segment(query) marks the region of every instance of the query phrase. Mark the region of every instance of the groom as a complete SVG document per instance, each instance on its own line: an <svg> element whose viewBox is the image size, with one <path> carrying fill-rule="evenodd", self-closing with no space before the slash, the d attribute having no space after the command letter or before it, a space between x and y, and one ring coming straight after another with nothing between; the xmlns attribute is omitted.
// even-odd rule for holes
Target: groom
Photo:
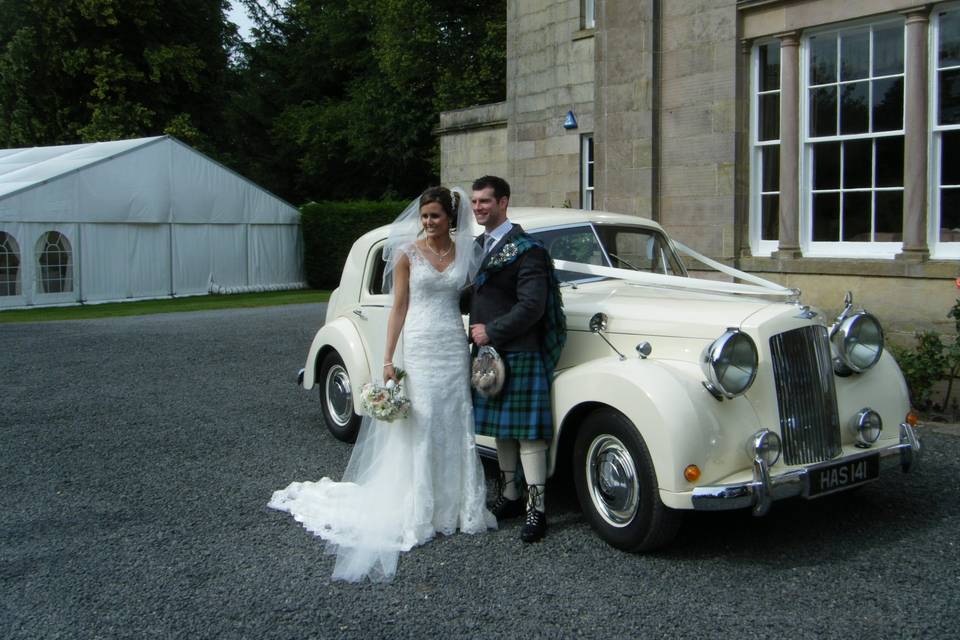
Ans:
<svg viewBox="0 0 960 640"><path fill-rule="evenodd" d="M519 459L527 485L526 519L520 537L526 543L543 539L546 529L544 490L547 466L547 451L553 435L553 421L551 403L551 380L565 337L565 325L558 288L551 260L544 246L506 218L511 189L505 179L486 175L473 182L471 203L476 220L486 231L477 241L482 244L484 255L474 283L470 305L470 338L476 346L492 345L505 361L506 379L502 390L496 397L488 398L474 393L476 434L495 437L500 471L499 495L491 510L498 520L520 516L524 511L516 479Z"/></svg>

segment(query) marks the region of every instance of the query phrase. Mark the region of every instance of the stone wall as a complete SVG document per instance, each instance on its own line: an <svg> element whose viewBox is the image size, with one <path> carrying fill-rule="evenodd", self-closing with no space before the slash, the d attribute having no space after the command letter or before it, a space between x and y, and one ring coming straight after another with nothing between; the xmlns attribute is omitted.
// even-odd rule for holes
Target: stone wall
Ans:
<svg viewBox="0 0 960 640"><path fill-rule="evenodd" d="M441 168L441 183L451 187L459 186L469 192L472 181L483 175L508 176L506 103L498 103L441 113L439 126L436 131L440 140Z"/></svg>
<svg viewBox="0 0 960 640"><path fill-rule="evenodd" d="M594 44L593 31L580 31L580 0L509 0L507 4L507 102L509 106L508 145L508 175L514 195L513 204L529 206L579 206L580 176L580 135L594 130ZM565 130L563 125L567 111L573 111L579 125L579 129Z"/></svg>

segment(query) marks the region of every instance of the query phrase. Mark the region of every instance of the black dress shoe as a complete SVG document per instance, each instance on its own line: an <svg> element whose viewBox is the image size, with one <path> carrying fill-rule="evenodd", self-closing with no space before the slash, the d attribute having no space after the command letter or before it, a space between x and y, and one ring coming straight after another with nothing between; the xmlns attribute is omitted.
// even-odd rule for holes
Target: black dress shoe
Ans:
<svg viewBox="0 0 960 640"><path fill-rule="evenodd" d="M535 509L531 508L527 512L526 520L521 530L521 540L528 543L536 542L544 538L547 524L545 514Z"/></svg>
<svg viewBox="0 0 960 640"><path fill-rule="evenodd" d="M502 493L490 508L491 512L498 521L519 517L523 514L524 508L523 501L520 499L511 500L506 498Z"/></svg>

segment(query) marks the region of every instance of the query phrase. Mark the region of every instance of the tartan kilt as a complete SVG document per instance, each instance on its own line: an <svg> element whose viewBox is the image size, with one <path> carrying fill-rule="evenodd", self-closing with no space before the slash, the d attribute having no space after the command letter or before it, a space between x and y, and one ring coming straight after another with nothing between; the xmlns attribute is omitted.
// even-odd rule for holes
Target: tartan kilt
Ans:
<svg viewBox="0 0 960 640"><path fill-rule="evenodd" d="M537 440L541 439L550 440L553 435L553 423L550 382L541 354L537 352L509 352L500 354L505 364L506 374L504 387L499 395L493 398L485 398L474 391L473 398L476 434L504 439Z"/></svg>

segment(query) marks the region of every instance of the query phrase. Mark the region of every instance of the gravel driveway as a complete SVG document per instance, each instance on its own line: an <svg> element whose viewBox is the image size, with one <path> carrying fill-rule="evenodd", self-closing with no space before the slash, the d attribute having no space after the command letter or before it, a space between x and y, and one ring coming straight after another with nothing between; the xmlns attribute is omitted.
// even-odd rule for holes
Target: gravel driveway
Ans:
<svg viewBox="0 0 960 640"><path fill-rule="evenodd" d="M543 544L522 545L516 521L489 535L444 537L401 557L396 581L384 585L331 583L332 557L287 515L264 507L272 491L294 480L340 475L350 451L322 429L316 395L297 388L292 381L324 312L323 304L72 322L0 325L0 638L156 638L658 637L953 638L960 620L960 479L960 432L955 428L922 429L926 453L918 474L892 474L854 493L816 501L780 503L765 520L743 513L689 514L675 544L654 555L626 555L600 542L585 523L568 488L552 487L548 493L549 533Z"/></svg>

